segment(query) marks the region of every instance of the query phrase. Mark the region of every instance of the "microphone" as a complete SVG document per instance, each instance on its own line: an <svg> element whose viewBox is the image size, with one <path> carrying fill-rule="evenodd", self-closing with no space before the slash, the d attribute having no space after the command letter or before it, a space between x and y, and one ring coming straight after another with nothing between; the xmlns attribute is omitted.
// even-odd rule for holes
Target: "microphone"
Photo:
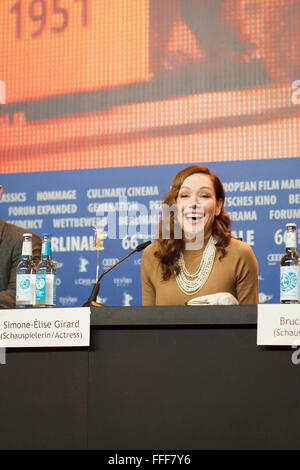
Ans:
<svg viewBox="0 0 300 470"><path fill-rule="evenodd" d="M122 262L127 258L136 252L139 252L143 250L152 243L149 239L148 241L142 243L136 247L133 251L129 253L116 263L108 269L101 274L101 275L95 284L90 295L88 299L82 306L82 307L86 307L91 305L91 303L96 301L97 297L100 287L100 282L104 275L106 274Z"/></svg>

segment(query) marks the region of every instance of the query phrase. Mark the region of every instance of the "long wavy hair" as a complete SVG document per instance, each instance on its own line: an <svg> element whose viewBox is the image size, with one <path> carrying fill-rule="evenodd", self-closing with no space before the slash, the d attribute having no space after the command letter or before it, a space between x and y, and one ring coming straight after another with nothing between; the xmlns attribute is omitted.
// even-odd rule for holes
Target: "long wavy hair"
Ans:
<svg viewBox="0 0 300 470"><path fill-rule="evenodd" d="M193 165L183 169L174 177L170 189L163 199L162 210L158 233L158 249L154 254L160 261L163 280L168 280L174 271L177 275L181 271L178 262L180 252L183 251L185 244L183 237L177 238L179 225L177 221L176 202L181 186L186 178L196 173L201 173L209 176L213 184L215 193L216 200L222 200L221 210L218 216L215 217L212 227L212 234L217 243L216 244L220 257L224 257L226 253L225 249L228 245L231 237L230 229L229 229L231 222L229 217L224 208L225 192L222 184L219 178L207 168L201 165ZM169 210L170 207L175 208L175 210ZM167 232L168 237L164 237Z"/></svg>

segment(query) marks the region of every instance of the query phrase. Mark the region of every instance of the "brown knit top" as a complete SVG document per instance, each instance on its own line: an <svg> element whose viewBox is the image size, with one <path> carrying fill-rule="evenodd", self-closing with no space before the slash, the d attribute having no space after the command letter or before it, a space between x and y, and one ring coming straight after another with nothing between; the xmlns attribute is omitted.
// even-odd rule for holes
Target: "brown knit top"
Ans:
<svg viewBox="0 0 300 470"><path fill-rule="evenodd" d="M258 264L252 249L245 243L232 238L226 250L225 257L221 258L221 254L217 248L212 270L204 286L195 295L187 295L182 292L177 284L174 273L171 275L170 279L166 281L162 280L162 272L159 259L153 255L158 249L158 242L153 243L144 250L141 267L142 297L144 306L155 305L183 305L190 299L204 295L214 294L220 292L228 292L238 299L239 304L258 304ZM199 266L205 246L198 250L185 250L183 254L186 267L190 273L194 273Z"/></svg>

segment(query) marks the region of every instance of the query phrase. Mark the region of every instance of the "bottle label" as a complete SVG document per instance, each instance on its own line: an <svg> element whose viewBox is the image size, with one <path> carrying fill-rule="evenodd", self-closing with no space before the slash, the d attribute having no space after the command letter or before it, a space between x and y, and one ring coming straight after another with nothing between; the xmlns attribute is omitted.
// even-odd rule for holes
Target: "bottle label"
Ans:
<svg viewBox="0 0 300 470"><path fill-rule="evenodd" d="M283 265L280 269L280 300L300 300L300 270L299 266L292 266L288 267Z"/></svg>
<svg viewBox="0 0 300 470"><path fill-rule="evenodd" d="M51 241L43 241L42 244L42 253L41 251L42 256L51 256Z"/></svg>
<svg viewBox="0 0 300 470"><path fill-rule="evenodd" d="M44 302L46 298L46 278L45 274L37 274L36 279L36 301L39 302Z"/></svg>
<svg viewBox="0 0 300 470"><path fill-rule="evenodd" d="M32 256L32 242L30 241L25 241L27 240L23 241L22 250L22 256Z"/></svg>
<svg viewBox="0 0 300 470"><path fill-rule="evenodd" d="M16 281L16 303L19 304L23 303L26 305L35 305L35 274L18 274Z"/></svg>
<svg viewBox="0 0 300 470"><path fill-rule="evenodd" d="M296 232L294 231L287 231L286 234L286 247L289 248L296 248L297 246L296 236Z"/></svg>
<svg viewBox="0 0 300 470"><path fill-rule="evenodd" d="M49 305L55 305L56 303L56 276L53 272L52 274L46 274L46 304Z"/></svg>
<svg viewBox="0 0 300 470"><path fill-rule="evenodd" d="M38 304L43 305L56 305L56 278L55 274L38 274L36 277L36 300Z"/></svg>

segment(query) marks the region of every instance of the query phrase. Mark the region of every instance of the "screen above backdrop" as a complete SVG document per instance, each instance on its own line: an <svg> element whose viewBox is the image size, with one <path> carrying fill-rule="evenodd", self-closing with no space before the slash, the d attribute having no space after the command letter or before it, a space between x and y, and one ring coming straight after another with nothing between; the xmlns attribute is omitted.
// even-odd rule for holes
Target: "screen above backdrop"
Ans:
<svg viewBox="0 0 300 470"><path fill-rule="evenodd" d="M0 78L7 83L7 102L11 102L35 99L53 95L84 91L148 80L148 17L149 13L148 0L111 0L107 2L96 0L4 0L0 6L1 25L0 32L0 57L5 58L0 64Z"/></svg>
<svg viewBox="0 0 300 470"><path fill-rule="evenodd" d="M0 135L1 173L48 171L104 167L117 167L219 161L298 157L300 150L299 128L300 122L300 62L298 53L300 41L300 8L298 0L264 2L255 0L0 0L0 79L5 83L6 101L0 108Z"/></svg>

